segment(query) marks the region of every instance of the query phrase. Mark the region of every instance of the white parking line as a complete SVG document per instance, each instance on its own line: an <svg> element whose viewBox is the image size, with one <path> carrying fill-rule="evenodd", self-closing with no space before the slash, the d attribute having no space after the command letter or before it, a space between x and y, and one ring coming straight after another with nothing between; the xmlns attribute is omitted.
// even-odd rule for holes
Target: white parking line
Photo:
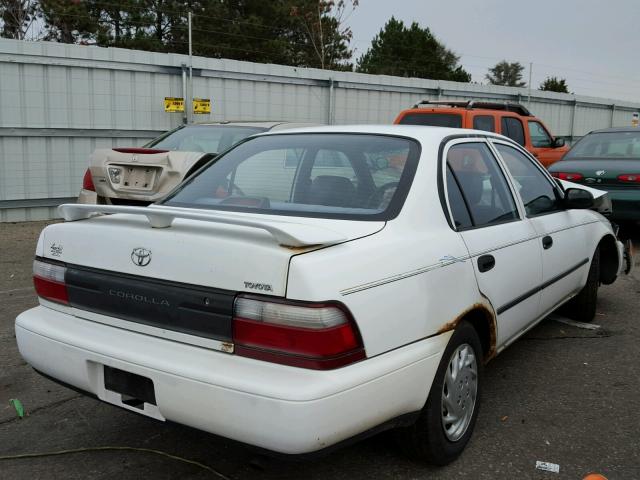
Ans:
<svg viewBox="0 0 640 480"><path fill-rule="evenodd" d="M548 318L557 322L561 323L578 328L589 330L597 330L601 328L601 326L596 324L590 323L586 323L572 320L565 317L560 316L556 315L552 315Z"/></svg>

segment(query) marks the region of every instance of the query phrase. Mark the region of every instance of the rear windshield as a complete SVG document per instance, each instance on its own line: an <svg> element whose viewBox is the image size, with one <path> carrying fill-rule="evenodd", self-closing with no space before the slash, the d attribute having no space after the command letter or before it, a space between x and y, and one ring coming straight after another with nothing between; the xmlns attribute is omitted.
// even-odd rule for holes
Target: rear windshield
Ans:
<svg viewBox="0 0 640 480"><path fill-rule="evenodd" d="M409 113L405 115L400 119L399 123L402 124L445 127L458 128L462 128L462 119L461 115L457 114L431 113L424 112L426 113Z"/></svg>
<svg viewBox="0 0 640 480"><path fill-rule="evenodd" d="M164 205L282 215L367 220L385 220L395 217L400 211L417 167L420 148L416 141L394 136L359 134L316 133L312 134L283 134L263 136L249 139L213 161L196 175L190 178L164 201Z"/></svg>
<svg viewBox="0 0 640 480"><path fill-rule="evenodd" d="M183 126L166 133L150 142L144 147L163 149L174 151L188 151L210 153L219 153L229 148L241 140L251 135L265 131L267 129L256 127L243 127L223 125L192 125L188 126Z"/></svg>
<svg viewBox="0 0 640 480"><path fill-rule="evenodd" d="M600 158L621 158L640 159L640 131L634 132L613 132L591 133L581 139L567 154L563 159Z"/></svg>

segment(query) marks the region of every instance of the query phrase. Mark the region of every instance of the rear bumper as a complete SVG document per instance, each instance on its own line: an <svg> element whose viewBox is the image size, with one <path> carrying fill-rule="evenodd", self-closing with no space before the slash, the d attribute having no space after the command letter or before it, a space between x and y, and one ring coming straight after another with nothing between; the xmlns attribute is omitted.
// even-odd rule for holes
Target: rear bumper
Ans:
<svg viewBox="0 0 640 480"><path fill-rule="evenodd" d="M452 332L427 339L341 369L326 371L315 371L277 365L227 354L96 323L40 306L25 312L16 319L16 337L21 354L34 368L52 377L115 405L162 420L169 420L252 445L285 454L300 454L320 450L371 429L393 418L420 410L423 406L441 357ZM144 412L123 403L120 395L105 389L103 375L105 365L149 378L153 381L157 406L144 403Z"/></svg>
<svg viewBox="0 0 640 480"><path fill-rule="evenodd" d="M608 190L608 195L611 200L613 209L612 213L610 217L615 220L622 221L640 221L640 189L636 189L631 191L617 190Z"/></svg>

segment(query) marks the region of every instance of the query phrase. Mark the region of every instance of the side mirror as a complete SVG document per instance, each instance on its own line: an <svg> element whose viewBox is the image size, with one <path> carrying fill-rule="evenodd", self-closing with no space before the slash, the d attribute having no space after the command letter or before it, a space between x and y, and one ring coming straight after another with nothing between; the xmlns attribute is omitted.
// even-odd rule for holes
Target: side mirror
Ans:
<svg viewBox="0 0 640 480"><path fill-rule="evenodd" d="M591 192L577 188L570 188L565 191L564 204L565 208L570 209L588 209L594 207L594 198Z"/></svg>
<svg viewBox="0 0 640 480"><path fill-rule="evenodd" d="M561 138L555 138L553 142L553 148L557 148L565 146L565 139Z"/></svg>

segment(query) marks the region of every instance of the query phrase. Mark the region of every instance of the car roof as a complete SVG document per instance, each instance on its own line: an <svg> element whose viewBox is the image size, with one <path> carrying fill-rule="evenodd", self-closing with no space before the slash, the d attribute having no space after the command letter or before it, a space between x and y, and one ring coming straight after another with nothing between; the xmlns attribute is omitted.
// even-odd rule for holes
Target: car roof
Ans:
<svg viewBox="0 0 640 480"><path fill-rule="evenodd" d="M297 133L356 133L401 136L413 138L421 142L440 142L445 138L450 136L463 137L489 137L507 141L514 143L511 139L502 135L491 132L479 130L429 126L388 124L378 125L366 124L364 125L339 125L299 128L291 132L265 132L254 136L258 136Z"/></svg>
<svg viewBox="0 0 640 480"><path fill-rule="evenodd" d="M627 127L616 127L594 130L590 132L589 133L589 134L594 133L607 133L630 132L639 132L640 134L640 128L638 127L629 126Z"/></svg>
<svg viewBox="0 0 640 480"><path fill-rule="evenodd" d="M284 121L265 121L260 120L256 121L230 121L208 122L200 122L188 125L186 126L231 126L246 127L263 128L267 130L276 130L288 128L295 128L298 126L316 126L321 124L315 123L292 122Z"/></svg>

